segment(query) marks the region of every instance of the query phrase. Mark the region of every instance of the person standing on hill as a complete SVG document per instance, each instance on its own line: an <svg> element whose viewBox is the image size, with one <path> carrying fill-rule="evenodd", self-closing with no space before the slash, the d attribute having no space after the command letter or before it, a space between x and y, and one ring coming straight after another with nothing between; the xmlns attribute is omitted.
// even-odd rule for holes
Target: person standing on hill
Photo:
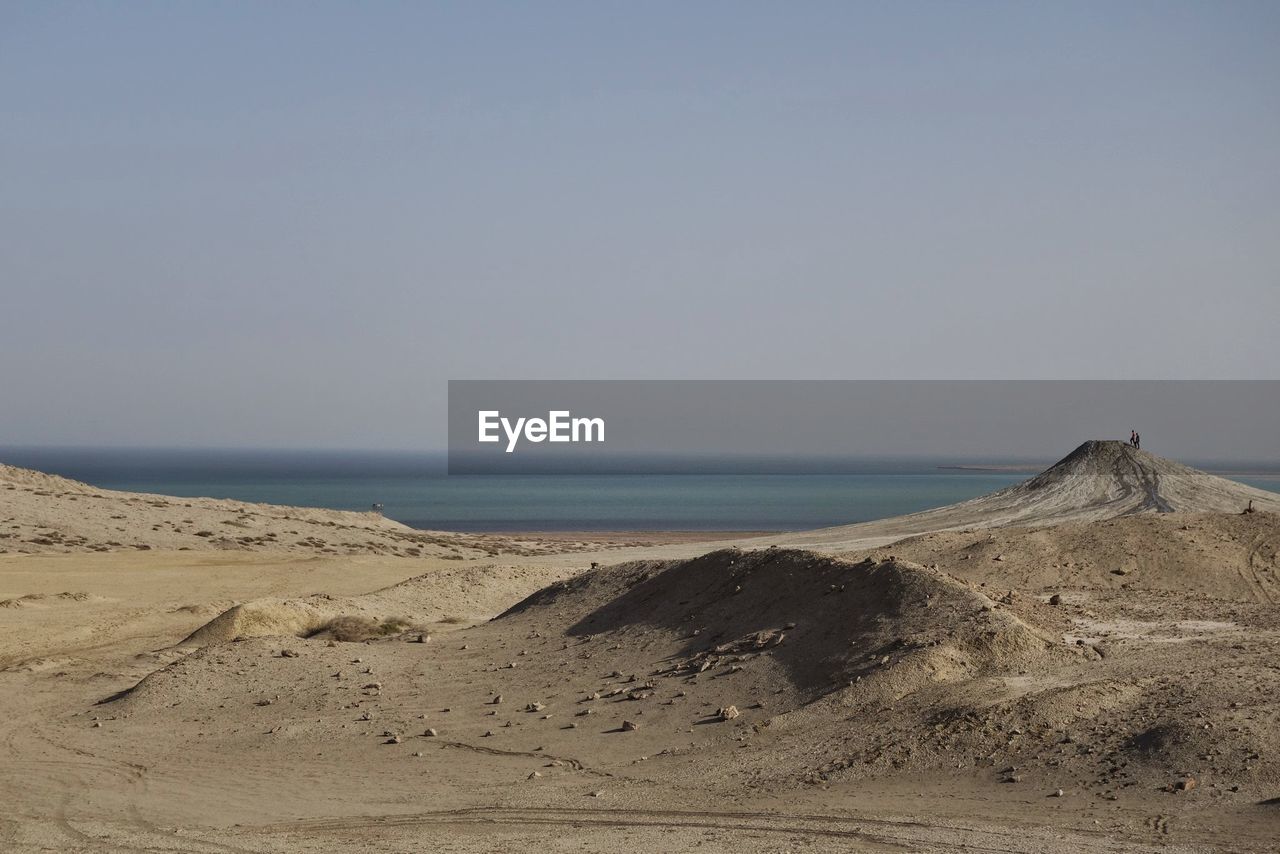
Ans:
<svg viewBox="0 0 1280 854"><path fill-rule="evenodd" d="M1136 447L1137 438L1137 434L1135 430L1131 429L1131 433L1129 441L1129 444Z"/></svg>
<svg viewBox="0 0 1280 854"><path fill-rule="evenodd" d="M1135 432L1134 437L1134 445L1135 449L1140 449L1140 445L1141 441L1140 434Z"/></svg>

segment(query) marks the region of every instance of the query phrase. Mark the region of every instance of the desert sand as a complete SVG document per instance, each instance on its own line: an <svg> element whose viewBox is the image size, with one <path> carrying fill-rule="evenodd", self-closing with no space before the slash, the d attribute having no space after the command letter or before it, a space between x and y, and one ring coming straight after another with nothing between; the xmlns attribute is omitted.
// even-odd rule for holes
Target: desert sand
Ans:
<svg viewBox="0 0 1280 854"><path fill-rule="evenodd" d="M1111 442L1089 442L1030 481L983 498L911 516L797 534L697 542L685 537L484 536L414 531L373 515L119 493L0 466L0 849L18 851L703 851L1016 852L1275 851L1280 833L1280 563L1280 498Z"/></svg>

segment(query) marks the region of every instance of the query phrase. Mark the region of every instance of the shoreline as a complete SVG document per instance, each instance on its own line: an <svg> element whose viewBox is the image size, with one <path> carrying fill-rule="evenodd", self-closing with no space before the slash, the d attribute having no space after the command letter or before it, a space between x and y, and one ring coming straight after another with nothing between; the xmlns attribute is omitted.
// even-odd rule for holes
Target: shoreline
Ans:
<svg viewBox="0 0 1280 854"><path fill-rule="evenodd" d="M651 531L549 531L522 530L518 531L498 531L476 532L488 537L504 537L535 540L546 543L580 543L585 542L615 545L643 546L726 541L769 536L786 533L778 530L767 530Z"/></svg>

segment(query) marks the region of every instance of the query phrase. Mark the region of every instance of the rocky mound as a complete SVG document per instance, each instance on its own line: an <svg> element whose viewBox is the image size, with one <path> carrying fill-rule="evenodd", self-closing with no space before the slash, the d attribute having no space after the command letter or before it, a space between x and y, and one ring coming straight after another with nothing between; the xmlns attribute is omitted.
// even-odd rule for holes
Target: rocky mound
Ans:
<svg viewBox="0 0 1280 854"><path fill-rule="evenodd" d="M850 562L798 550L768 549L759 551L721 550L692 560L628 564L587 573L538 592L497 619L542 627L562 625L567 636L609 638L624 646L663 648L663 664L654 670L656 676L681 678L767 656L790 687L809 697L871 682L888 685L890 692L903 693L926 681L946 681L987 673L1020 671L1077 656L1065 648L1055 612L1006 590L998 600L942 572L895 558Z"/></svg>
<svg viewBox="0 0 1280 854"><path fill-rule="evenodd" d="M1264 509L1280 509L1280 495L1251 487L1192 468L1116 441L1086 441L1066 457L1034 478L996 495L1023 500L1032 505L1043 505L1037 510L1090 510L1112 516L1151 512L1241 512L1253 501Z"/></svg>
<svg viewBox="0 0 1280 854"><path fill-rule="evenodd" d="M969 528L1032 527L1101 520L1140 514L1180 512L1209 513L1239 513L1252 506L1255 511L1280 512L1280 494L1258 489L1174 462L1117 441L1089 440L1050 468L1028 480L997 492L952 505L895 518L775 537L778 543L826 550L853 549L890 543L905 537L928 532Z"/></svg>

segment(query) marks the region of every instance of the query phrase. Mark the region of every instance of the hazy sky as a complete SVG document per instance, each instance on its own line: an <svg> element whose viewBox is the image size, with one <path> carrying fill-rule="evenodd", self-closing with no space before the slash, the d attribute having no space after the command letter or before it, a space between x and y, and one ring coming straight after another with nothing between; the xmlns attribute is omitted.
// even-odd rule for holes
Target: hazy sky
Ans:
<svg viewBox="0 0 1280 854"><path fill-rule="evenodd" d="M447 378L1278 378L1280 323L1280 3L1130 3L156 3L10 3L0 4L0 443L442 448Z"/></svg>

